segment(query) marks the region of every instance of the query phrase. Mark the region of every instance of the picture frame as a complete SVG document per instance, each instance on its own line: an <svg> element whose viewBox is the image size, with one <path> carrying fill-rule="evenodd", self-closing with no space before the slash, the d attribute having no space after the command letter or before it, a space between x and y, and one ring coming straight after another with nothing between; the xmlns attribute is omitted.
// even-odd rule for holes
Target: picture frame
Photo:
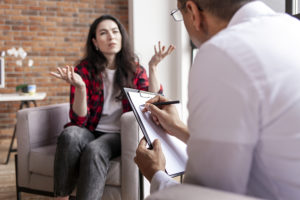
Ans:
<svg viewBox="0 0 300 200"><path fill-rule="evenodd" d="M5 86L5 67L4 58L0 58L0 88L4 88Z"/></svg>

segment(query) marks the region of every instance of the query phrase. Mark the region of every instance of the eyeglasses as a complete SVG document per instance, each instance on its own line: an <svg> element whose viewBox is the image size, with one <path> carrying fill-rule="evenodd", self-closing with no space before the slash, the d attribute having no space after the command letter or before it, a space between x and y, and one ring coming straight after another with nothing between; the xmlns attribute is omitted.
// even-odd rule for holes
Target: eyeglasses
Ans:
<svg viewBox="0 0 300 200"><path fill-rule="evenodd" d="M182 21L183 19L183 17L180 11L180 9L174 9L176 10L172 10L170 14L173 18L175 21Z"/></svg>
<svg viewBox="0 0 300 200"><path fill-rule="evenodd" d="M183 18L182 14L180 10L184 8L185 8L186 5L185 4L180 8L172 10L170 14L173 18L174 20L178 22L178 21L182 21L183 19ZM198 4L197 6L200 11L201 11L203 10Z"/></svg>
<svg viewBox="0 0 300 200"><path fill-rule="evenodd" d="M181 8L175 9L171 11L170 15L172 16L175 21L182 21L183 19L183 17L180 11L182 9L186 6L184 4Z"/></svg>

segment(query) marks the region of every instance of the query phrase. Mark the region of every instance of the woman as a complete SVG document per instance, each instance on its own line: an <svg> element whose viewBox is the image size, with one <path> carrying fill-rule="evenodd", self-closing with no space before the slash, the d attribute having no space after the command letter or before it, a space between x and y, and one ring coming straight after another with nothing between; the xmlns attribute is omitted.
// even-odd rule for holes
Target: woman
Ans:
<svg viewBox="0 0 300 200"><path fill-rule="evenodd" d="M156 75L157 65L162 59L173 51L174 47L171 44L167 50L159 44L158 50L155 49L155 54L151 59L149 63L149 82L144 68L138 65L135 61L134 55L131 50L125 29L117 19L109 15L104 15L95 20L90 28L86 44L86 55L75 68L68 66L64 68L57 68L57 73L51 72L52 75L71 84L70 104L70 116L71 122L67 124L64 130L58 138L57 146L54 165L54 192L58 199L67 199L77 184L77 192L76 196L78 200L86 200L101 199L105 183L105 179L108 169L109 160L120 155L120 117L122 113L130 110L130 106L122 91L122 87L128 87L155 92L161 92L161 87Z"/></svg>

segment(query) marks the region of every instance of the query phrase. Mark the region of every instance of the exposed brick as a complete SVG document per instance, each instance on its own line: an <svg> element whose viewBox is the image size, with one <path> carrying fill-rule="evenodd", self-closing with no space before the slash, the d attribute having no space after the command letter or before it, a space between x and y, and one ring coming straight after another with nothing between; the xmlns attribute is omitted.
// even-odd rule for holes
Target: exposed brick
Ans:
<svg viewBox="0 0 300 200"><path fill-rule="evenodd" d="M11 26L2 25L4 26L2 26L1 24L0 28L1 32L3 30L11 30Z"/></svg>
<svg viewBox="0 0 300 200"><path fill-rule="evenodd" d="M35 32L22 32L22 35L25 36L35 36L38 34ZM29 45L24 45L27 46Z"/></svg>
<svg viewBox="0 0 300 200"><path fill-rule="evenodd" d="M22 10L21 13L23 15L31 15L36 16L38 13L38 11L34 10Z"/></svg>
<svg viewBox="0 0 300 200"><path fill-rule="evenodd" d="M37 35L40 36L45 36L50 37L48 36L53 36L53 33L51 32L38 32Z"/></svg>
<svg viewBox="0 0 300 200"><path fill-rule="evenodd" d="M46 21L42 21L44 22L40 22L41 27L42 26L51 27L56 25L56 22Z"/></svg>
<svg viewBox="0 0 300 200"><path fill-rule="evenodd" d="M29 20L38 22L42 22L46 21L46 17L42 16L31 16L30 15Z"/></svg>
<svg viewBox="0 0 300 200"><path fill-rule="evenodd" d="M60 7L74 7L74 4L70 2L67 2L63 1L61 2L57 2L57 6Z"/></svg>
<svg viewBox="0 0 300 200"><path fill-rule="evenodd" d="M28 30L28 26L12 26L12 30L17 31L21 31L19 30L23 31L27 31Z"/></svg>
<svg viewBox="0 0 300 200"><path fill-rule="evenodd" d="M12 35L0 35L0 40L4 40L8 41L13 39Z"/></svg>
<svg viewBox="0 0 300 200"><path fill-rule="evenodd" d="M32 31L36 31L42 28L38 26L29 26L29 30Z"/></svg>
<svg viewBox="0 0 300 200"><path fill-rule="evenodd" d="M14 9L21 10L27 10L28 8L28 7L25 3L24 5L12 4L12 8Z"/></svg>
<svg viewBox="0 0 300 200"><path fill-rule="evenodd" d="M28 20L28 16L21 15L17 15L15 16L11 16L10 19L12 21L27 21Z"/></svg>
<svg viewBox="0 0 300 200"><path fill-rule="evenodd" d="M11 5L9 4L0 4L0 8L1 10L10 9L11 7Z"/></svg>
<svg viewBox="0 0 300 200"><path fill-rule="evenodd" d="M91 7L89 3L84 3L78 2L80 3L74 3L74 7L81 8L88 8L92 7L92 5Z"/></svg>
<svg viewBox="0 0 300 200"><path fill-rule="evenodd" d="M30 6L29 9L31 10L44 11L45 9L45 7L37 6Z"/></svg>
<svg viewBox="0 0 300 200"><path fill-rule="evenodd" d="M47 9L45 10L50 11L55 11L53 12L61 11L61 8L59 7L47 7Z"/></svg>
<svg viewBox="0 0 300 200"><path fill-rule="evenodd" d="M75 7L66 7L62 8L62 11L65 12L69 12L73 13L74 12L78 12L79 9Z"/></svg>
<svg viewBox="0 0 300 200"><path fill-rule="evenodd" d="M52 7L57 6L55 1L39 1L39 6L46 7L50 7L51 6Z"/></svg>

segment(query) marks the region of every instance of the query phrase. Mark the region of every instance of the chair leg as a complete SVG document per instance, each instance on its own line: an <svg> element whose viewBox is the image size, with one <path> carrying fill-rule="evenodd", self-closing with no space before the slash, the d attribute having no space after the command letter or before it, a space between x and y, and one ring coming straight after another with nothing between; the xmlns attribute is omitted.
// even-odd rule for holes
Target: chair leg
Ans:
<svg viewBox="0 0 300 200"><path fill-rule="evenodd" d="M16 135L16 126L15 124L13 135L11 139L10 145L8 151L6 161L2 164L8 164L9 162L11 152L16 152L16 149L13 149L13 146Z"/></svg>
<svg viewBox="0 0 300 200"><path fill-rule="evenodd" d="M21 200L21 194L18 183L18 163L17 165L18 157L16 153L15 155L15 170L16 184L16 192L17 200Z"/></svg>
<svg viewBox="0 0 300 200"><path fill-rule="evenodd" d="M142 173L139 171L139 190L140 200L143 200L144 198L144 181Z"/></svg>

